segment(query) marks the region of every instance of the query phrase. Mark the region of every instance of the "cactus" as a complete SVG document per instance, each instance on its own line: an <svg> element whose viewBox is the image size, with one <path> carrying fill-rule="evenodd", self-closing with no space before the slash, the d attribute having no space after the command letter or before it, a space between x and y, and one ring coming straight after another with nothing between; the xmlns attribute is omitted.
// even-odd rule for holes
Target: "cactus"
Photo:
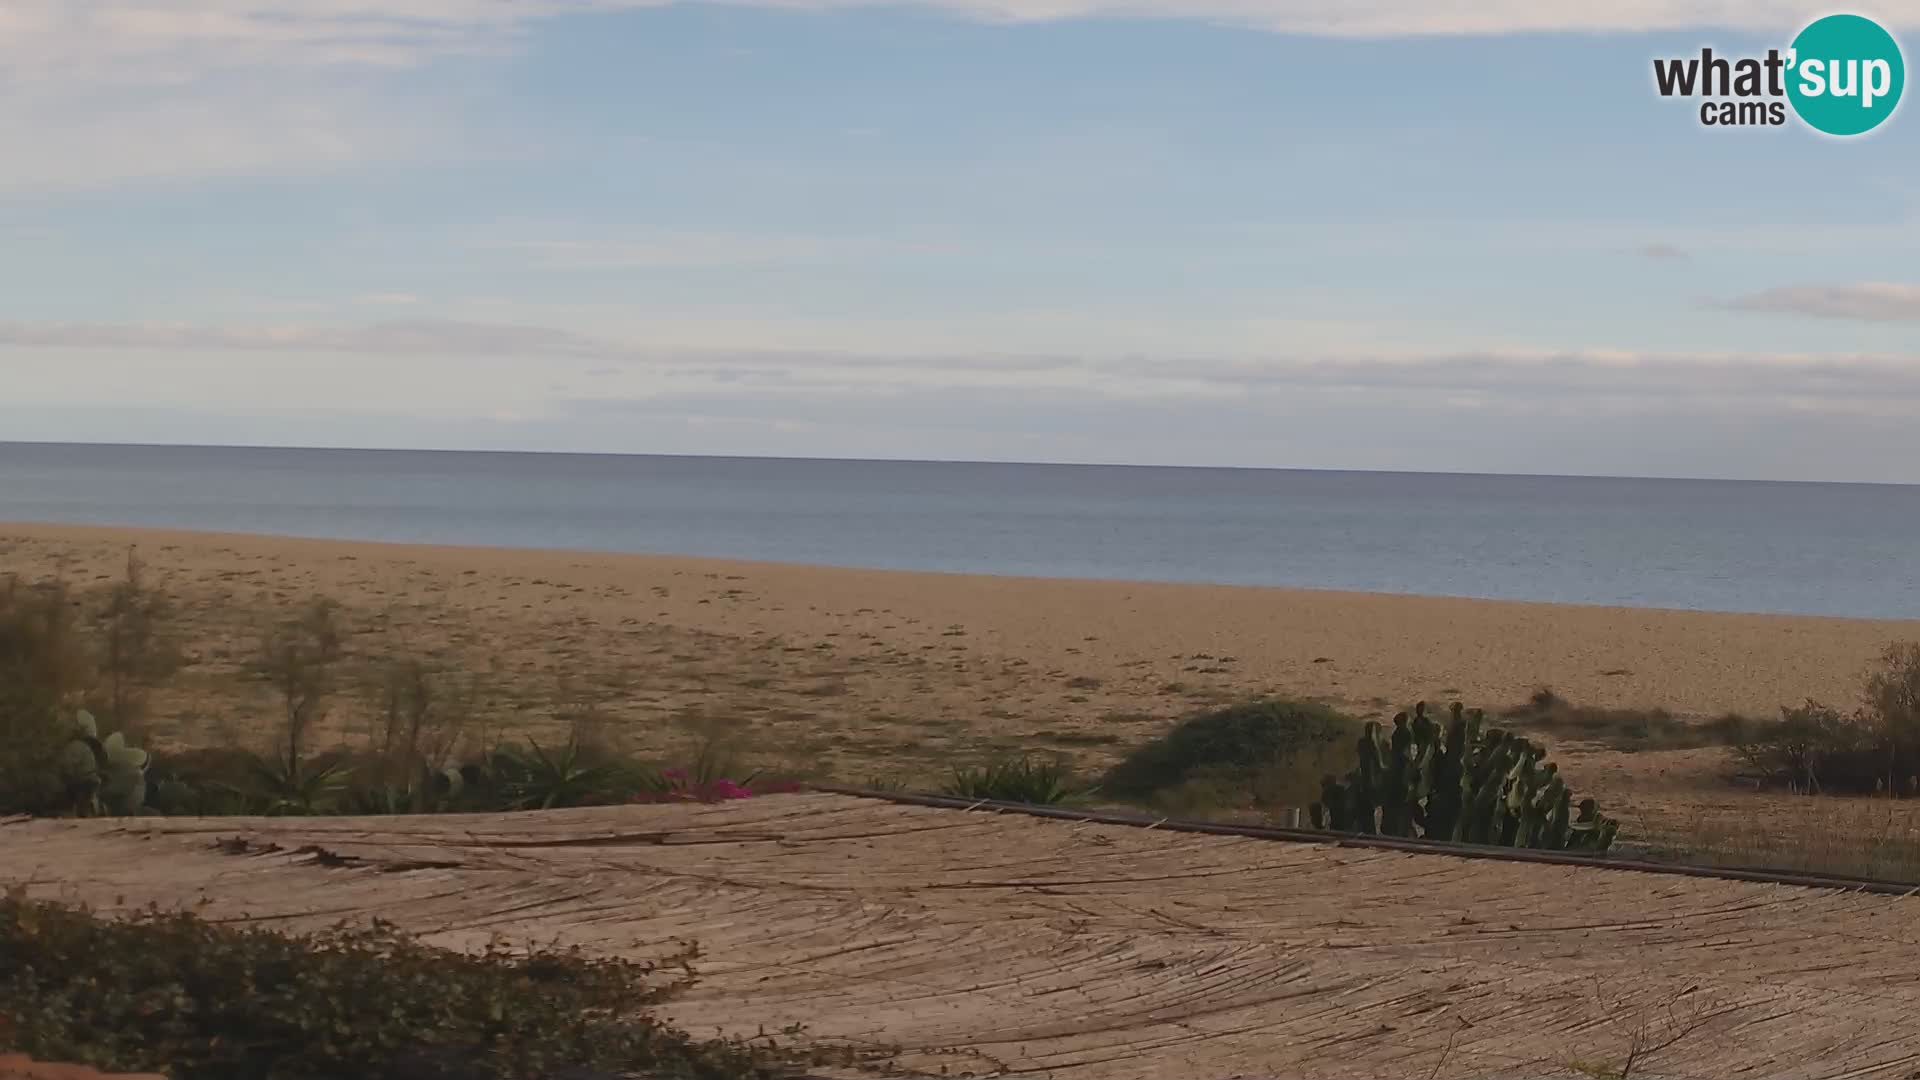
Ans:
<svg viewBox="0 0 1920 1080"><path fill-rule="evenodd" d="M1540 747L1514 733L1483 725L1483 713L1454 704L1444 730L1422 703L1394 717L1391 732L1370 721L1357 741L1357 765L1343 780L1325 776L1310 815L1317 829L1558 850L1605 851L1618 833L1618 823L1601 815L1592 799L1581 800L1576 817L1569 788Z"/></svg>
<svg viewBox="0 0 1920 1080"><path fill-rule="evenodd" d="M1337 831L1351 831L1350 813L1351 799L1345 785L1331 775L1325 775L1321 783L1321 800L1310 805L1310 817L1315 828Z"/></svg>
<svg viewBox="0 0 1920 1080"><path fill-rule="evenodd" d="M76 714L73 737L62 749L56 762L70 804L78 814L96 814L107 813L122 816L138 813L146 804L146 769L150 759L147 751L128 745L122 733L115 732L102 739L98 736L98 724L91 713L83 709Z"/></svg>
<svg viewBox="0 0 1920 1080"><path fill-rule="evenodd" d="M1367 834L1377 833L1377 817L1380 801L1386 790L1385 770L1381 761L1380 742L1380 724L1369 721L1357 743L1359 765L1356 773L1351 775L1347 786L1349 795L1348 826L1351 831Z"/></svg>
<svg viewBox="0 0 1920 1080"><path fill-rule="evenodd" d="M103 805L110 813L121 816L137 813L146 803L146 769L150 759L147 751L127 745L122 733L116 732L107 737L102 744L106 765L102 773L102 783L99 796Z"/></svg>

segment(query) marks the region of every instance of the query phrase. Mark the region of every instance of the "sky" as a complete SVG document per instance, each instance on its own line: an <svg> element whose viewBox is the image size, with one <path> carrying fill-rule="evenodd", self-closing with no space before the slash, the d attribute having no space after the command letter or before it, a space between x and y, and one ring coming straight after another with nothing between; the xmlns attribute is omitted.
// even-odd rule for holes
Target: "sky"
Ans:
<svg viewBox="0 0 1920 1080"><path fill-rule="evenodd" d="M1837 140L1798 126L1714 129L1652 87L1654 57L1762 54L1829 9L1765 0L841 0L0 0L0 440L485 449L1082 462L1920 482L1920 117L1911 101L1870 136ZM1920 0L1861 7L1908 44L1920 40Z"/></svg>

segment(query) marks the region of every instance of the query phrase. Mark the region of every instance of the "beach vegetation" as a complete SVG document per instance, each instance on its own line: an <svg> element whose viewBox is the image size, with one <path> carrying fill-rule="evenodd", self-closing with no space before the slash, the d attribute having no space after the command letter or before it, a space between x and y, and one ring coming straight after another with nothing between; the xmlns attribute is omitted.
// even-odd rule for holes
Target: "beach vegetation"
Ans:
<svg viewBox="0 0 1920 1080"><path fill-rule="evenodd" d="M801 790L797 783L738 768L737 760L702 743L683 766L664 764L615 749L575 729L564 740L497 745L438 768L420 767L410 775L397 760L377 749L331 751L312 757L297 775L302 788L295 790L274 757L238 751L193 751L156 757L154 792L147 811L169 814L391 814L506 811L667 802L718 802Z"/></svg>
<svg viewBox="0 0 1920 1080"><path fill-rule="evenodd" d="M336 759L312 761L307 754L313 733L325 717L336 687L337 671L344 658L345 629L341 624L338 604L327 597L314 597L296 613L277 622L264 638L251 673L271 686L283 709L276 748L259 770L259 779L270 787L274 795L296 808L311 808L316 795L330 788L330 782L342 778L343 764Z"/></svg>
<svg viewBox="0 0 1920 1080"><path fill-rule="evenodd" d="M1350 760L1352 740L1362 730L1359 722L1319 703L1266 698L1205 710L1178 722L1168 732L1135 748L1107 772L1099 786L1104 798L1151 805L1180 814L1306 806L1318 794L1320 777Z"/></svg>
<svg viewBox="0 0 1920 1080"><path fill-rule="evenodd" d="M707 733L682 765L645 760L612 744L590 705L562 710L569 729L564 741L496 742L473 728L480 680L426 661L404 648L378 659L350 655L350 628L337 601L315 596L274 622L240 666L247 677L269 689L276 704L270 744L262 752L236 745L152 752L137 745L132 724L146 716L147 696L182 666L171 628L172 603L130 555L125 576L96 597L79 597L58 581L30 585L10 576L0 586L0 813L250 815L496 811L639 802L721 801L798 788L743 769L733 734ZM330 712L344 693L358 686L375 720L359 745L319 745Z"/></svg>
<svg viewBox="0 0 1920 1080"><path fill-rule="evenodd" d="M1574 800L1573 792L1541 747L1513 732L1486 725L1484 714L1455 703L1445 724L1429 715L1425 702L1395 716L1391 729L1370 721L1356 742L1357 765L1342 778L1323 777L1321 798L1311 806L1314 827L1344 832L1548 850L1605 851L1611 846L1620 823L1599 813L1595 799Z"/></svg>
<svg viewBox="0 0 1920 1080"><path fill-rule="evenodd" d="M1920 816L1908 801L1877 798L1754 796L1733 804L1663 805L1658 813L1641 814L1635 821L1633 840L1646 858L1695 864L1847 876L1920 884Z"/></svg>
<svg viewBox="0 0 1920 1080"><path fill-rule="evenodd" d="M1025 754L997 758L981 765L957 767L941 793L954 797L1036 805L1054 805L1084 794L1065 759L1055 756Z"/></svg>
<svg viewBox="0 0 1920 1080"><path fill-rule="evenodd" d="M1732 749L1738 762L1756 777L1808 794L1883 794L1898 797L1920 796L1920 642L1896 642L1887 646L1863 681L1860 702L1847 713L1814 700L1783 710L1780 720L1741 739Z"/></svg>
<svg viewBox="0 0 1920 1080"><path fill-rule="evenodd" d="M382 921L297 935L154 908L119 918L100 918L85 908L32 900L16 889L0 896L0 1050L110 1070L161 1072L178 1080L284 1080L356 1077L372 1080L480 1080L543 1076L645 1076L719 1080L786 1075L808 1062L766 1043L697 1039L662 1022L651 1011L691 984L691 945L657 964L593 956L576 949L495 939L477 953L432 948Z"/></svg>
<svg viewBox="0 0 1920 1080"><path fill-rule="evenodd" d="M148 752L129 743L122 732L113 732L102 738L95 717L83 708L77 712L55 767L59 809L81 816L126 815L139 811L146 803Z"/></svg>
<svg viewBox="0 0 1920 1080"><path fill-rule="evenodd" d="M1499 717L1506 726L1562 739L1595 744L1625 752L1676 750L1736 746L1765 732L1767 723L1730 713L1706 720L1689 720L1658 708L1599 707L1572 703L1549 688L1540 688L1524 704L1503 710Z"/></svg>
<svg viewBox="0 0 1920 1080"><path fill-rule="evenodd" d="M57 764L75 729L77 702L93 678L93 660L70 593L61 583L29 585L12 576L0 583L0 812L46 812L66 795Z"/></svg>
<svg viewBox="0 0 1920 1080"><path fill-rule="evenodd" d="M104 600L92 615L92 634L98 683L89 696L90 709L113 729L130 733L139 731L146 720L151 693L175 674L186 662L177 640L174 603L166 591L151 582L139 557L130 549L122 577L107 589Z"/></svg>

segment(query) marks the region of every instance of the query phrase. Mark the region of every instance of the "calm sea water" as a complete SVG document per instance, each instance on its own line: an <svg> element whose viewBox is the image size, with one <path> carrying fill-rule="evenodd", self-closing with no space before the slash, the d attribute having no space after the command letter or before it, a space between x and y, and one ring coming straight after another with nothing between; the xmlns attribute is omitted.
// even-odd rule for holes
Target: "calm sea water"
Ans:
<svg viewBox="0 0 1920 1080"><path fill-rule="evenodd" d="M0 520L141 525L322 537L702 555L862 567L1287 586L1679 608L1920 618L1920 487L1903 486L1218 469L435 452L0 444Z"/></svg>

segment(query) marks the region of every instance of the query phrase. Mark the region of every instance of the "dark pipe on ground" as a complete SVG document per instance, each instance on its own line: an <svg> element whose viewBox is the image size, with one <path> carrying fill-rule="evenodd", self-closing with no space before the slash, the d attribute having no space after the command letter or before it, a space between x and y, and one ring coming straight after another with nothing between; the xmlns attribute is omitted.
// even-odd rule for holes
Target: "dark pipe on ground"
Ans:
<svg viewBox="0 0 1920 1080"><path fill-rule="evenodd" d="M811 790L934 808L997 812L1073 822L1155 829L1165 831L1396 851L1474 859L1582 867L1905 896L1920 893L1920 884L1852 876L1773 871L1759 868L1710 866L1570 853L1263 826L1229 824L1165 818L1122 812L1084 810L944 796L895 793L831 785L813 785Z"/></svg>

